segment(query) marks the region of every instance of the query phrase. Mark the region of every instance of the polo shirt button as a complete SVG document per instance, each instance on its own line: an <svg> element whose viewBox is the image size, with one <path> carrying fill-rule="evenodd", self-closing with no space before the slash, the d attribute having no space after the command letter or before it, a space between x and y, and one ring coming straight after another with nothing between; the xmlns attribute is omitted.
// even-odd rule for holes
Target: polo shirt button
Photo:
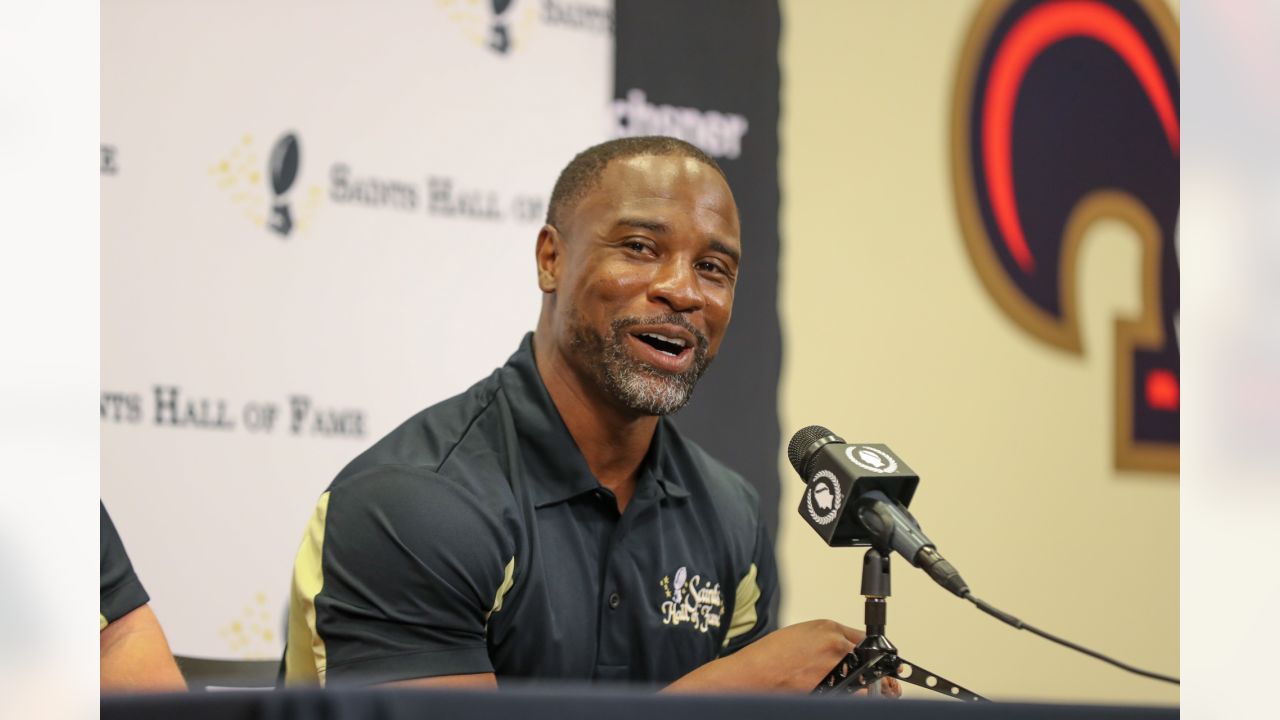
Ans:
<svg viewBox="0 0 1280 720"><path fill-rule="evenodd" d="M615 609L621 604L621 598L618 592L612 592L608 598L608 605L610 609Z"/></svg>

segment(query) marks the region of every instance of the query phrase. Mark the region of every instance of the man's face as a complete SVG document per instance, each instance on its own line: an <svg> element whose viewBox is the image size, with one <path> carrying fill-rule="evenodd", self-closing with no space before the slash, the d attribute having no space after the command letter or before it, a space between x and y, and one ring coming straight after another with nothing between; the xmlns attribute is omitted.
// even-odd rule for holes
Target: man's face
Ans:
<svg viewBox="0 0 1280 720"><path fill-rule="evenodd" d="M557 269L554 327L558 342L578 375L591 379L616 401L635 412L653 415L673 413L687 402L697 381L717 352L730 319L741 248L737 209L728 186L718 172L695 159L678 156L639 156L611 161L596 186L577 204L558 228L562 242Z"/></svg>

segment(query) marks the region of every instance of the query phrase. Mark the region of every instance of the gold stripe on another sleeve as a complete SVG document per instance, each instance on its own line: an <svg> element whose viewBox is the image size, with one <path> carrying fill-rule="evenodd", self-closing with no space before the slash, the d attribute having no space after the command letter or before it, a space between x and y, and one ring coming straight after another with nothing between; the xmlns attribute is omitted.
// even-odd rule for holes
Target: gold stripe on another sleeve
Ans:
<svg viewBox="0 0 1280 720"><path fill-rule="evenodd" d="M313 516L308 525L296 557L292 582L286 657L285 683L291 685L324 685L326 658L325 641L318 632L315 601L323 587L322 554L328 505L331 493L325 492L319 499Z"/></svg>

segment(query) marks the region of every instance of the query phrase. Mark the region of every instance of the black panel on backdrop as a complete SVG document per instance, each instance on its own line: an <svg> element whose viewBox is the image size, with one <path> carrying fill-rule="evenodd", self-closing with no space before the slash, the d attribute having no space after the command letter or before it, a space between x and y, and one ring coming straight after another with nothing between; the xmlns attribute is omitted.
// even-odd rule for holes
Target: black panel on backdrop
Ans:
<svg viewBox="0 0 1280 720"><path fill-rule="evenodd" d="M781 442L777 409L777 393L781 361L781 337L777 305L779 237L778 224L779 9L775 0L616 0L615 105L619 135L669 134L692 142L715 157L726 172L738 204L742 228L743 262L736 288L733 319L719 355L695 392L693 401L675 417L679 427L712 454L742 474L759 490L762 513L772 535L776 536L779 497L778 456Z"/></svg>

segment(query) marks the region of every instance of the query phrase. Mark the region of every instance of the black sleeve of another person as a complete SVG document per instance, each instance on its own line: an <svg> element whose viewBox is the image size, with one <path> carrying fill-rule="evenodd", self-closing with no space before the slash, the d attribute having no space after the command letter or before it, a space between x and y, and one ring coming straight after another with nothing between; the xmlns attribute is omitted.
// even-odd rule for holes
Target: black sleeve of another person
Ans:
<svg viewBox="0 0 1280 720"><path fill-rule="evenodd" d="M100 630L150 601L149 597L135 573L119 535L104 506L100 500Z"/></svg>

